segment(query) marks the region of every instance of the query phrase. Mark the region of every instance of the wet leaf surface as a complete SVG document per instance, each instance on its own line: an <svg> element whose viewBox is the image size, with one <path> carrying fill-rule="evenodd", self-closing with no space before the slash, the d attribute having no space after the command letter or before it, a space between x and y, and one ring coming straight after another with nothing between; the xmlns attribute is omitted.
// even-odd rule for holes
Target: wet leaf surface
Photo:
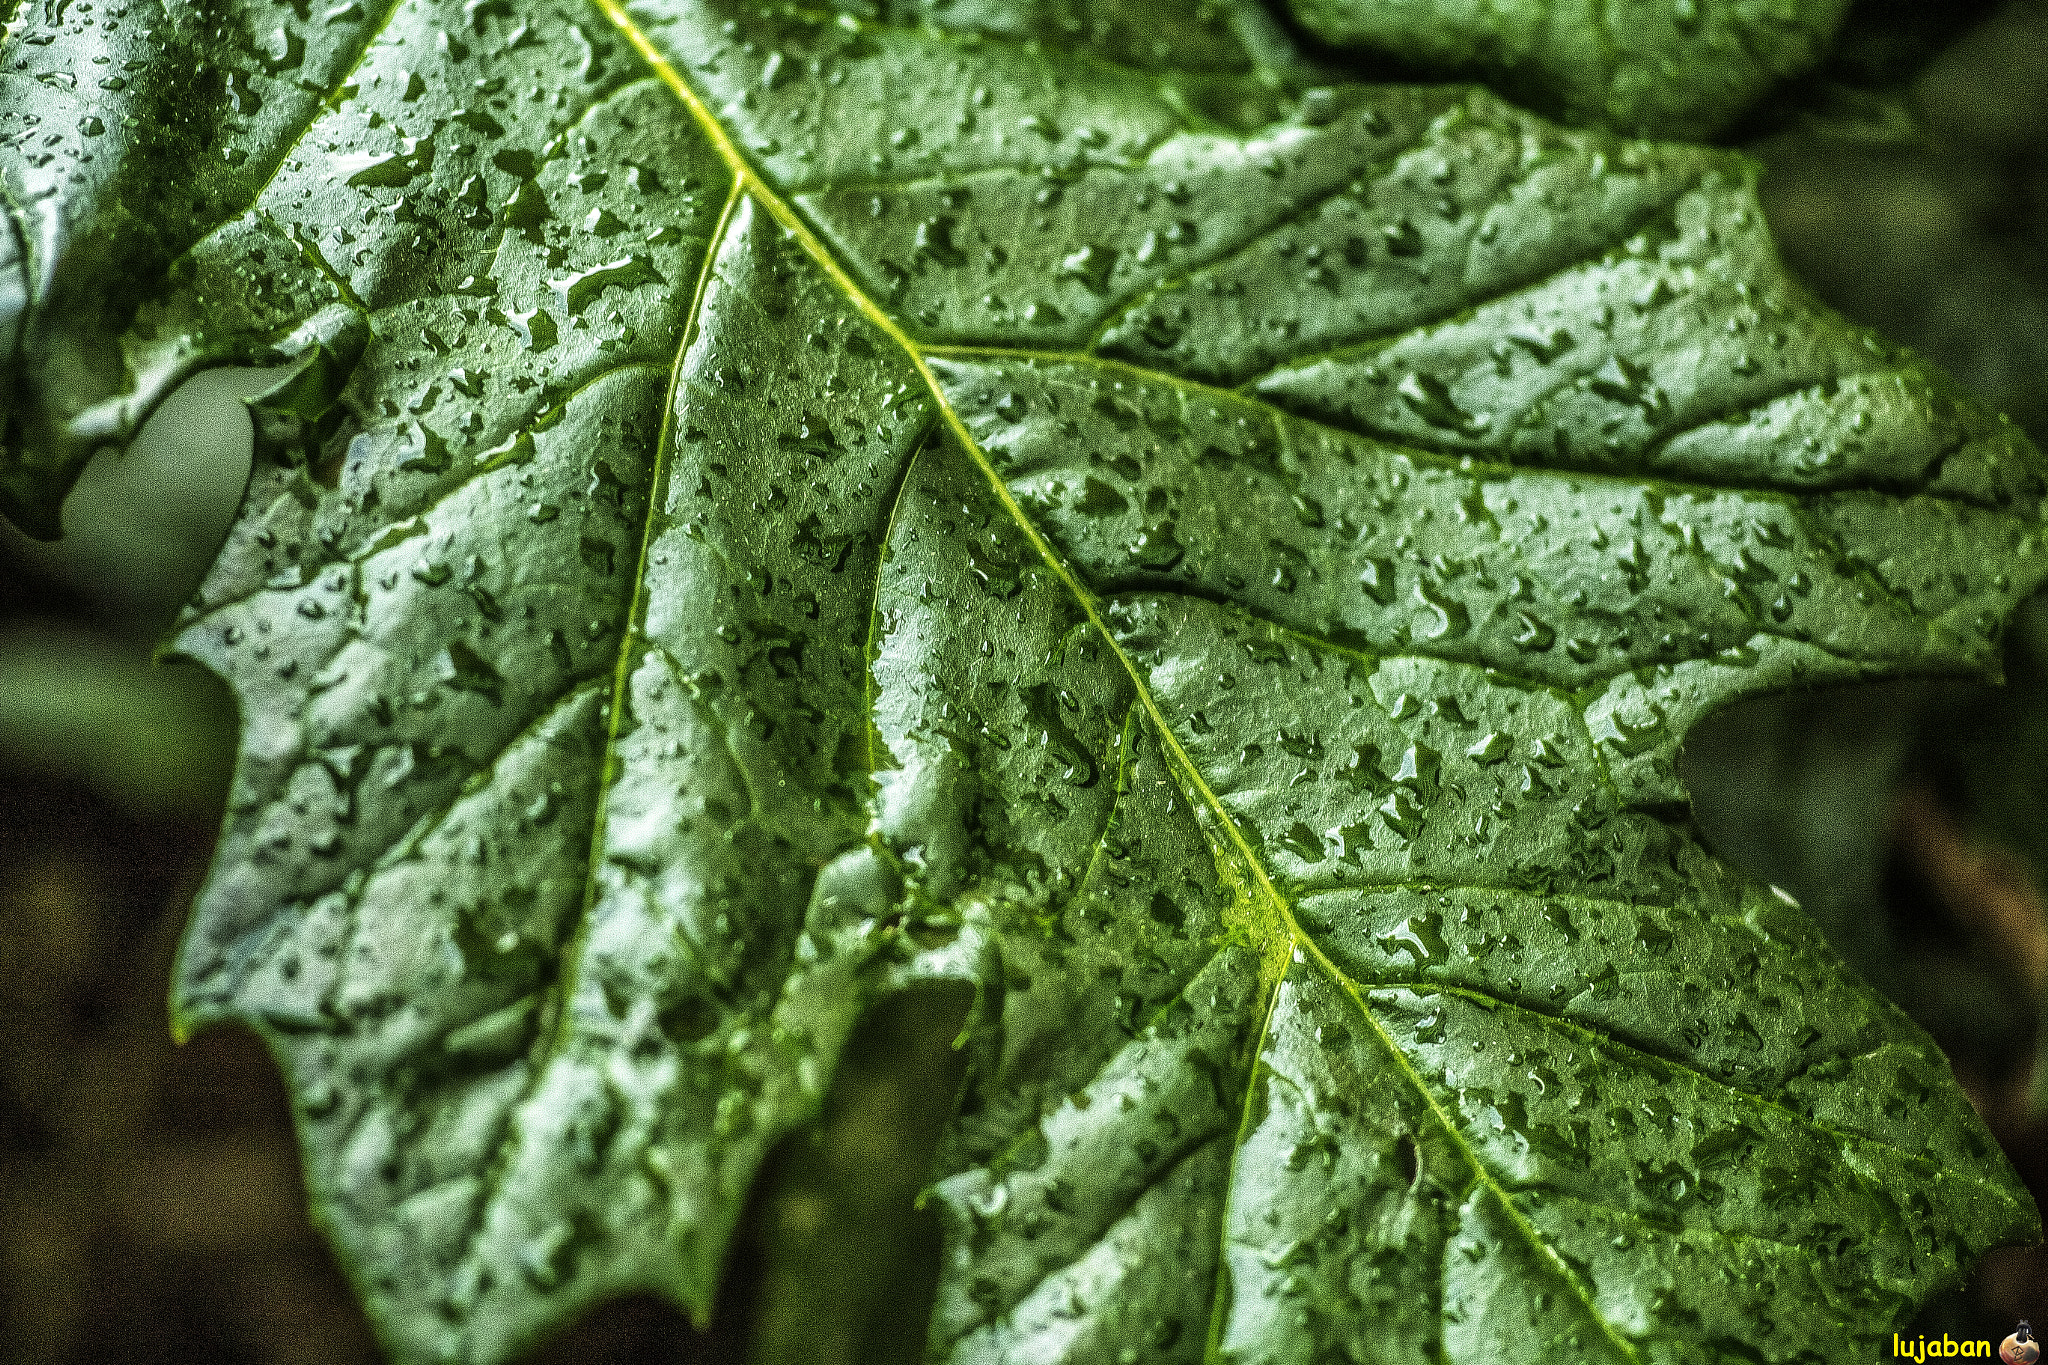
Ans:
<svg viewBox="0 0 2048 1365"><path fill-rule="evenodd" d="M19 370L61 440L15 448L13 508L32 516L78 443L139 421L166 377L231 356L297 362L252 408L261 460L242 515L179 640L238 690L245 734L221 850L179 961L180 1025L250 1021L286 1066L320 1213L396 1358L497 1361L604 1298L647 1288L704 1311L763 1154L818 1114L844 1040L873 1001L923 981L969 982L968 1074L936 1193L949 1230L930 1339L938 1359L1329 1358L1795 1358L1882 1335L1983 1248L2039 1223L1927 1037L1840 967L1797 908L1713 861L1684 817L1676 745L1710 708L1766 687L1986 665L2003 612L2041 578L2041 453L1920 365L1813 305L1779 269L1742 163L1714 152L1562 131L1469 89L1318 85L1249 12L1141 23L1102 5L1103 49L1077 57L1034 11L883 18L675 3L609 7L412 2L315 19L224 3L222 32L254 34L223 99L295 111L290 136L223 140L259 168L151 229L164 268L125 237L126 332L93 331L38 301L23 326L73 329L74 371ZM109 195L187 193L150 172L140 133L58 201L83 225L19 277L104 283ZM99 42L136 42L138 89L198 40L26 11L9 47L75 75ZM98 115L13 178L84 168Z"/></svg>

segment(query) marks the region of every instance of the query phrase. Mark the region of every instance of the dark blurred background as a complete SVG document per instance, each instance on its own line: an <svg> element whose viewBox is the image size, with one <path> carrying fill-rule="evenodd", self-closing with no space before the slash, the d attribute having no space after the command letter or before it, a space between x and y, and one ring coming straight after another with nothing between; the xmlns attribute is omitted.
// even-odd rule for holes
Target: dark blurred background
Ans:
<svg viewBox="0 0 2048 1365"><path fill-rule="evenodd" d="M237 399L263 386L260 375L215 374L181 390L126 458L97 460L66 510L66 541L34 546L0 527L0 1022L0 1362L367 1365L377 1357L359 1308L308 1218L281 1084L258 1042L233 1029L172 1045L164 1008L169 964L188 904L207 866L232 757L233 706L211 677L150 658L217 547L248 469L248 423ZM2010 632L2005 687L1930 679L1763 699L1716 717L1692 737L1685 762L1700 822L1724 857L1795 894L1853 964L1928 1027L2039 1202L2048 1192L2048 600L2035 599ZM1764 106L1729 138L1762 163L1765 206L1789 264L1830 304L1929 355L2048 446L2048 0L1865 1L1853 13L1828 67ZM786 1143L766 1172L709 1332L653 1299L616 1304L539 1351L536 1362L909 1362L935 1267L935 1229L910 1207L958 1065L948 1047L960 1002L932 996L886 1008L866 1024L819 1135ZM1997 1339L2021 1316L2048 1321L2048 1253L2039 1247L1995 1251L1969 1284L1931 1303L1916 1329Z"/></svg>

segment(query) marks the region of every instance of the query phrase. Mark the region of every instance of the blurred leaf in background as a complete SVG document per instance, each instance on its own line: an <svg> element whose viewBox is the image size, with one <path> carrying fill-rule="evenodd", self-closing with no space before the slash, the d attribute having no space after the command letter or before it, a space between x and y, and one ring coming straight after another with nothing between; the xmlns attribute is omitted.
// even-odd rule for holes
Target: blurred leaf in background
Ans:
<svg viewBox="0 0 2048 1365"><path fill-rule="evenodd" d="M1606 0L1591 4L1505 4L1452 0L1287 0L1289 10L1313 35L1350 52L1397 53L1435 73L1483 80L1520 103L1575 124L1600 124L1640 136L1707 141L1772 87L1807 70L1822 56L1849 6L1847 0Z"/></svg>
<svg viewBox="0 0 2048 1365"><path fill-rule="evenodd" d="M1766 165L1763 205L1788 264L1834 307L1931 357L1994 409L2008 414L2037 437L2048 427L2048 3L2020 0L1997 7L1904 5L1888 1L1858 7L1832 62L1811 85L1796 87L1758 122L1786 125L1756 137L1746 148ZM1975 11L1983 17L1942 44L1950 29Z"/></svg>

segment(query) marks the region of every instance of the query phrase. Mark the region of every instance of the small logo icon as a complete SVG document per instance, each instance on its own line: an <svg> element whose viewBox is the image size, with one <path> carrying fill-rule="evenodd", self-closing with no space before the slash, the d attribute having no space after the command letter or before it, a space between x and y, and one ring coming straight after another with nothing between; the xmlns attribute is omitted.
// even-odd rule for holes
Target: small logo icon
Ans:
<svg viewBox="0 0 2048 1365"><path fill-rule="evenodd" d="M2014 1333L2005 1339L2000 1348L2000 1358L2004 1365L2036 1365L2041 1360L2042 1352L2040 1342L2034 1335L2028 1322L2022 1320Z"/></svg>

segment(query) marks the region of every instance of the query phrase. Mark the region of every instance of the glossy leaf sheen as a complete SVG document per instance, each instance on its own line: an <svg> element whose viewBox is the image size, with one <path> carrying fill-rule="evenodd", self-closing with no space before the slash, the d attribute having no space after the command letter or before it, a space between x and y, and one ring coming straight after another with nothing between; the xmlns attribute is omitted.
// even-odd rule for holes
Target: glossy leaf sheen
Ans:
<svg viewBox="0 0 2048 1365"><path fill-rule="evenodd" d="M767 1146L815 1115L849 1027L879 994L923 979L973 982L972 1071L936 1193L950 1231L930 1346L937 1360L1785 1360L1864 1348L1987 1245L2030 1233L2038 1219L1925 1037L1838 964L1797 909L1713 861L1687 822L1673 755L1700 714L1746 691L1892 671L1986 667L2001 613L2041 577L2041 454L1917 365L1811 305L1781 274L1740 163L1706 151L1565 133L1472 90L1314 86L1254 11L1126 15L1104 0L1085 53L1035 10L957 4L917 22L661 0L618 6L402 0L313 16L220 2L230 88L300 124L268 141L208 110L239 170L156 228L166 261L93 362L124 413L197 364L263 355L302 363L252 409L265 455L239 522L179 641L237 688L246 730L226 832L178 966L180 1026L241 1018L265 1033L291 1079L316 1206L397 1359L496 1362L603 1296L647 1286L707 1312L725 1247ZM6 51L79 73L113 25L24 8ZM142 89L171 88L200 38L128 29ZM138 129L94 173L176 205ZM91 183L48 201L105 234ZM22 278L103 279L59 251Z"/></svg>

